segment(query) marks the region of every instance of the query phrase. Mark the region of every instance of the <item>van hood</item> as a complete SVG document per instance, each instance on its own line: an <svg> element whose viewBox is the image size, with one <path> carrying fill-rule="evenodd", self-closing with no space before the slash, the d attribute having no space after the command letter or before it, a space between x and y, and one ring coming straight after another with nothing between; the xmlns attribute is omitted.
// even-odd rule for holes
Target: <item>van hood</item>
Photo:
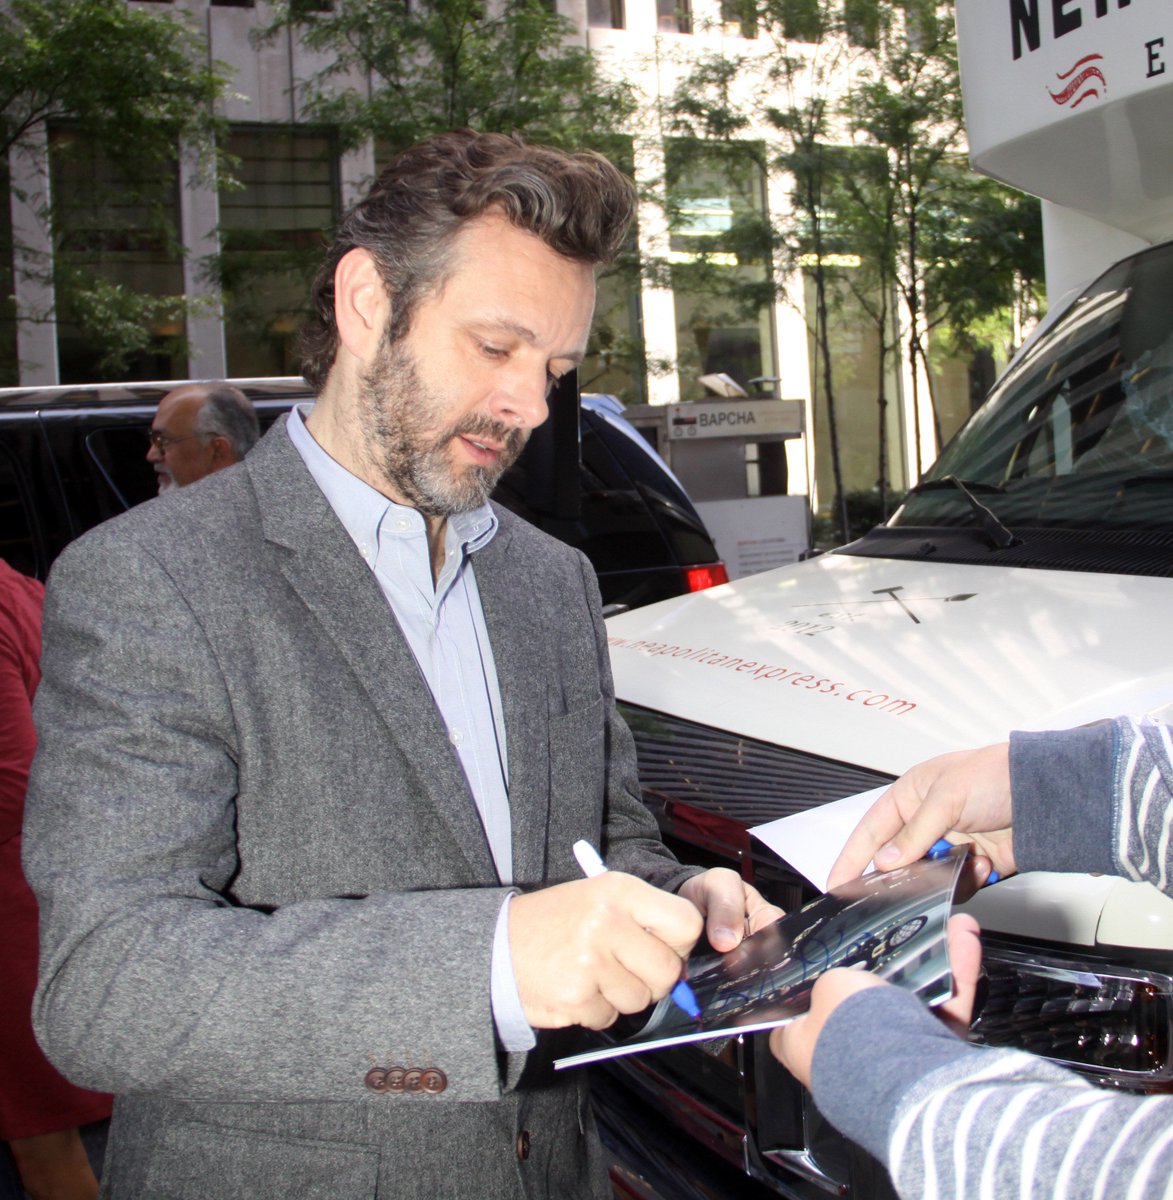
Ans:
<svg viewBox="0 0 1173 1200"><path fill-rule="evenodd" d="M860 558L833 554L613 617L606 623L618 699L722 730L895 775L936 754L1005 740L1014 729L1063 728L1118 714L1173 719L1173 619L1152 620L1152 615L1173 613L1173 582L1168 579ZM1034 872L981 891L967 906L987 929L1092 947L1129 946L1173 951L1173 902L1146 883Z"/></svg>
<svg viewBox="0 0 1173 1200"><path fill-rule="evenodd" d="M870 559L833 554L614 617L607 624L617 695L621 700L754 738L893 774L936 754L1005 739L1012 729L1062 728L1109 715L1155 713L1173 702L1173 622L1138 624L1137 613L1170 612L1173 584L1167 579Z"/></svg>

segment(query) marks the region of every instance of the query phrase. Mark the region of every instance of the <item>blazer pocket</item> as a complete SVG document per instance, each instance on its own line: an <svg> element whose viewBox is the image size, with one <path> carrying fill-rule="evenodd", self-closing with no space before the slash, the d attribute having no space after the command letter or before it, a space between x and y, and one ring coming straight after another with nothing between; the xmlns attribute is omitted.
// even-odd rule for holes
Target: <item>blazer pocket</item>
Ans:
<svg viewBox="0 0 1173 1200"><path fill-rule="evenodd" d="M359 1144L276 1137L203 1123L178 1121L168 1124L152 1143L149 1162L143 1174L143 1200L259 1200L264 1197L297 1196L299 1200L375 1200L380 1156L376 1148ZM111 1194L117 1200L124 1195L115 1187Z"/></svg>
<svg viewBox="0 0 1173 1200"><path fill-rule="evenodd" d="M583 801L601 806L605 781L605 754L604 731L605 701L598 695L592 702L559 716L551 715L549 732L550 794L559 804L570 800Z"/></svg>

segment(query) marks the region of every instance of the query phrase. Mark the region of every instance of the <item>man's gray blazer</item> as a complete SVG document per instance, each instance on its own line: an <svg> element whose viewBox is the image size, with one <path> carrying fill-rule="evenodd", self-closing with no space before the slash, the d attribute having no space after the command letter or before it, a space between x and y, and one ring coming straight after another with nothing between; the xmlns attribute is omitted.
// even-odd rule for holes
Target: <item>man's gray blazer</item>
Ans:
<svg viewBox="0 0 1173 1200"><path fill-rule="evenodd" d="M605 1190L580 1074L551 1072L548 1034L527 1057L500 1052L490 1009L490 956L502 889L467 784L431 697L376 582L279 426L238 466L109 522L69 547L55 565L46 595L43 676L36 707L40 746L27 805L26 870L42 904L42 974L35 1025L50 1058L74 1081L118 1094L103 1194L154 1200L399 1197L590 1197ZM611 865L673 888L688 874L664 850L638 797L631 737L616 715L594 575L585 558L503 511L499 532L473 561L498 671L507 732L515 882L524 889L576 877L570 846L578 837L600 842ZM428 1071L431 1090L371 1090L372 1068Z"/></svg>

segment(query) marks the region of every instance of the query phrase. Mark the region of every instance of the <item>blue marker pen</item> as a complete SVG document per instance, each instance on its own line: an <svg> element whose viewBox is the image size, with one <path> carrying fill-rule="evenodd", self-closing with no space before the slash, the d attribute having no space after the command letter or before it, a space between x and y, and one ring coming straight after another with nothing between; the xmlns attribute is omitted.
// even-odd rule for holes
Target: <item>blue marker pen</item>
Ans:
<svg viewBox="0 0 1173 1200"><path fill-rule="evenodd" d="M604 873L608 870L597 850L586 840L578 840L572 845L573 853L585 877L591 878ZM693 1020L700 1020L702 1013L700 1006L691 988L685 979L680 979L670 993L673 1002Z"/></svg>
<svg viewBox="0 0 1173 1200"><path fill-rule="evenodd" d="M944 838L940 838L930 848L924 857L934 860L945 857L953 848L954 844ZM997 871L992 868L985 882L987 885L998 882L1000 877Z"/></svg>

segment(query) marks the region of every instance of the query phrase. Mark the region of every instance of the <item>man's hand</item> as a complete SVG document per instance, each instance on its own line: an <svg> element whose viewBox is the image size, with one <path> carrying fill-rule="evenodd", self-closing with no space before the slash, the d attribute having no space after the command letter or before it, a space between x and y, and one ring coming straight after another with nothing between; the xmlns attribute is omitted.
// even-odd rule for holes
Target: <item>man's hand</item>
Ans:
<svg viewBox="0 0 1173 1200"><path fill-rule="evenodd" d="M744 882L735 871L725 868L713 868L690 878L679 888L678 895L689 900L705 919L705 931L709 942L718 952L727 952L737 947L747 934L755 932L785 915L781 909L767 902L754 887Z"/></svg>
<svg viewBox="0 0 1173 1200"><path fill-rule="evenodd" d="M826 972L817 980L812 991L809 1013L771 1032L769 1042L771 1051L804 1086L810 1089L812 1060L818 1038L827 1021L839 1005L850 996L867 988L892 986L870 972L858 969L838 968ZM967 914L950 917L948 928L948 949L953 979L953 998L933 1011L960 1037L964 1037L970 1023L981 964L981 944L977 922Z"/></svg>
<svg viewBox="0 0 1173 1200"><path fill-rule="evenodd" d="M561 1028L572 1024L600 1030L611 1025L621 1013L636 1013L666 995L682 976L682 962L703 931L702 917L693 903L621 872L609 871L594 878L573 881L515 897L509 905L509 935L513 969L526 1020L533 1028Z"/></svg>
<svg viewBox="0 0 1173 1200"><path fill-rule="evenodd" d="M873 859L878 870L890 870L921 858L938 839L949 834L970 834L948 840L973 843L980 883L988 876L991 862L1002 876L1015 872L1011 824L1012 814L1008 744L1002 743L980 749L943 755L915 766L893 784L864 815L833 866L828 881L829 889L858 876Z"/></svg>

